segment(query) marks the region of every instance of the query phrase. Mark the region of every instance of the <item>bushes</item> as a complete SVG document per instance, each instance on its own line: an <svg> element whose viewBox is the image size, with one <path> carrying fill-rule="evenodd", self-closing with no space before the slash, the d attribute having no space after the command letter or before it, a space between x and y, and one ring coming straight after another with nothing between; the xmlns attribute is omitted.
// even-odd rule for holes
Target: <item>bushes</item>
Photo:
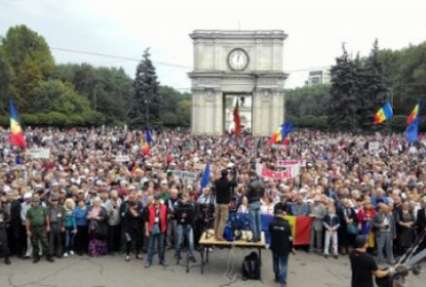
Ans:
<svg viewBox="0 0 426 287"><path fill-rule="evenodd" d="M326 130L328 129L327 116L320 116L306 115L308 116L300 117L288 117L288 120L292 121L295 126L299 128L305 128L322 130Z"/></svg>
<svg viewBox="0 0 426 287"><path fill-rule="evenodd" d="M21 118L22 124L25 126L50 126L63 127L86 126L97 126L101 125L105 122L103 114L96 112L91 111L83 113L70 115L69 116L65 114L58 112L40 113L32 114L23 114ZM0 117L0 125L8 126L8 118L3 119L3 117Z"/></svg>

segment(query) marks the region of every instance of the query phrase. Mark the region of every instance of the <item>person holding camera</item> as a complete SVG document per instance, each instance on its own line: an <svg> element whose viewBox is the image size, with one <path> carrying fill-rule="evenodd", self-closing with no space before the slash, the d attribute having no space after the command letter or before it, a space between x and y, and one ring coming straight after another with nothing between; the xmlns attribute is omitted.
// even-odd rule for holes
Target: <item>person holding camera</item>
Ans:
<svg viewBox="0 0 426 287"><path fill-rule="evenodd" d="M351 287L374 287L373 277L379 278L383 278L387 276L392 276L394 273L394 269L395 268L391 267L386 270L380 270L373 256L367 253L368 243L368 237L364 235L358 235L355 240L355 245L356 249L353 250L350 255L350 261L352 273L351 282Z"/></svg>

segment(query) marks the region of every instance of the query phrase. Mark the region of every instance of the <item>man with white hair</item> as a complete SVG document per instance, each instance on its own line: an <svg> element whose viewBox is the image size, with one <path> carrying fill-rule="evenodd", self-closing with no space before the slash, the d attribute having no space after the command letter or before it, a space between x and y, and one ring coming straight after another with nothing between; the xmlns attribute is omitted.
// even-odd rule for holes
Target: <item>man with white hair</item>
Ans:
<svg viewBox="0 0 426 287"><path fill-rule="evenodd" d="M20 208L21 214L21 221L23 225L24 226L25 226L27 214L28 211L31 207L31 203L32 193L30 192L26 192L23 197L23 201L21 204L21 210ZM26 251L24 257L26 259L31 257L33 252L33 250L31 242L31 236L29 236L27 232L26 235Z"/></svg>
<svg viewBox="0 0 426 287"><path fill-rule="evenodd" d="M383 251L385 250L387 262L390 264L394 264L393 247L393 241L396 236L396 225L395 220L391 211L391 207L383 203L379 203L379 212L376 216L373 221L373 225L376 230L376 236L378 259L379 263L384 263L384 256Z"/></svg>

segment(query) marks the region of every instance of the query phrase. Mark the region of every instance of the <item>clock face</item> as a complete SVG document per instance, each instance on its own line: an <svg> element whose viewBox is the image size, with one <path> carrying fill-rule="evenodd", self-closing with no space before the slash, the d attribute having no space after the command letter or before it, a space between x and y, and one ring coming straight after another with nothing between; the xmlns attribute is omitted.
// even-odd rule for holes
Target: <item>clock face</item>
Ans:
<svg viewBox="0 0 426 287"><path fill-rule="evenodd" d="M228 58L228 64L231 69L237 71L241 71L245 69L247 67L249 60L248 54L244 50L240 48L236 48L229 53Z"/></svg>

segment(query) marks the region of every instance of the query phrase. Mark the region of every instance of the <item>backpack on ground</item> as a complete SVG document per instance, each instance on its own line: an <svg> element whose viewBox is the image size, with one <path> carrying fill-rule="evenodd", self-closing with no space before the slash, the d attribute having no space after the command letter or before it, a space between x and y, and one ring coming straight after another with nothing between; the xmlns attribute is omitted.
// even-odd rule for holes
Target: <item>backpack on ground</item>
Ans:
<svg viewBox="0 0 426 287"><path fill-rule="evenodd" d="M244 258L242 265L242 276L243 280L259 280L261 279L260 268L260 259L257 253L252 251L249 255Z"/></svg>

